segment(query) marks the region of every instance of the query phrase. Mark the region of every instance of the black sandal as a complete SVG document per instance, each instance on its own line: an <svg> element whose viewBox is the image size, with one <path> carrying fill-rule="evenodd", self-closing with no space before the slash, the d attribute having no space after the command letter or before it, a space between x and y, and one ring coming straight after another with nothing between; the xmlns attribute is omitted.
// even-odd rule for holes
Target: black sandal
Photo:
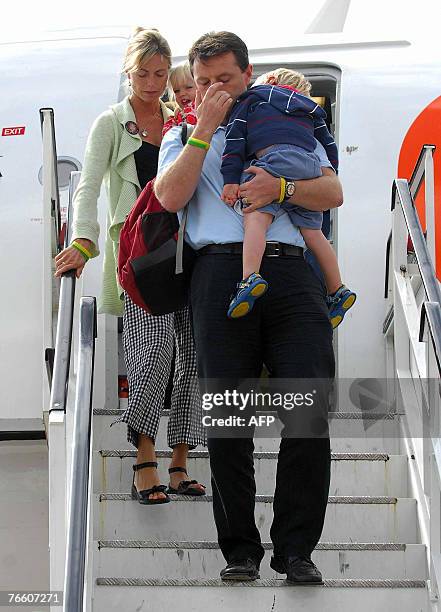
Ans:
<svg viewBox="0 0 441 612"><path fill-rule="evenodd" d="M175 494L191 496L202 496L206 494L205 489L206 487L198 482L197 480L184 480L179 483L178 488L173 488L170 483L166 493ZM188 473L186 469L181 467L174 467L168 469L169 474L177 472L184 472L188 477ZM204 488L204 491L197 490L190 485L199 484Z"/></svg>
<svg viewBox="0 0 441 612"><path fill-rule="evenodd" d="M155 505L167 503L171 501L166 492L167 487L164 485L156 485L149 489L138 491L135 484L135 472L146 467L153 467L157 468L158 464L157 462L145 462L143 463L133 465L134 474L131 493L132 499L136 500L143 505ZM166 494L164 498L150 499L150 495L157 492Z"/></svg>

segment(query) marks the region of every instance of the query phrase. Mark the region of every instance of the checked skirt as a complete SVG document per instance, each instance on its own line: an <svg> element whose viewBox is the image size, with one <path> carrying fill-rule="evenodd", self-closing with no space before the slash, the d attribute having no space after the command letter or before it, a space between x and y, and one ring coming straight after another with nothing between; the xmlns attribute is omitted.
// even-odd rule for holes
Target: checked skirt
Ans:
<svg viewBox="0 0 441 612"><path fill-rule="evenodd" d="M205 433L201 422L202 412L197 376L195 351L188 307L171 314L155 316L149 314L137 305L125 293L124 300L123 329L123 345L129 388L128 407L117 421L127 423L127 440L137 447L139 433L145 434L155 440L157 436L161 413L164 407L175 353L173 381L167 436L168 445L172 448L179 443L187 443L191 448L206 444Z"/></svg>

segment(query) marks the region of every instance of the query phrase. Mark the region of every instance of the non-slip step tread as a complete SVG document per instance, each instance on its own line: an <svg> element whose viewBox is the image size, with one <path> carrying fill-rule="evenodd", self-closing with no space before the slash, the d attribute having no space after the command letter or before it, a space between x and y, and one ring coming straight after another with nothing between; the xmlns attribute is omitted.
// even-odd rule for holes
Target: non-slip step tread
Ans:
<svg viewBox="0 0 441 612"><path fill-rule="evenodd" d="M381 413L359 412L352 412L334 411L328 413L328 419L344 419L367 420L376 420L393 419L400 416L398 413ZM93 411L93 416L121 416L126 411L121 409L100 409L95 408ZM170 410L163 410L160 415L166 417L170 416ZM255 411L260 413L277 415L276 411Z"/></svg>
<svg viewBox="0 0 441 612"><path fill-rule="evenodd" d="M237 582L231 581L223 581L220 579L159 579L104 577L95 578L97 586L122 586L129 587L133 586L160 587L223 587L227 588L242 587L278 587L303 588L305 587L295 587L283 579L267 579L252 581ZM333 588L425 588L426 584L425 580L399 580L393 579L387 580L365 579L333 579L324 581L324 587Z"/></svg>
<svg viewBox="0 0 441 612"><path fill-rule="evenodd" d="M383 496L328 496L328 503L333 504L397 504L399 499L409 499L407 498L402 498ZM134 501L130 493L100 493L98 496L99 501ZM173 502L183 501L200 502L212 502L214 498L210 495L197 496L169 495ZM258 503L273 503L274 499L274 495L256 495L254 500Z"/></svg>
<svg viewBox="0 0 441 612"><path fill-rule="evenodd" d="M394 456L386 453L331 453L331 460L336 461L375 461L382 462L387 461ZM125 449L120 450L116 449L105 449L98 451L102 457L121 458L137 457L137 450ZM254 459L260 460L265 459L272 460L277 459L278 455L277 451L257 451L253 453ZM209 458L209 451L189 451L188 456L189 459L198 459ZM156 450L156 458L172 458L172 450Z"/></svg>
<svg viewBox="0 0 441 612"><path fill-rule="evenodd" d="M125 540L124 540L97 540L98 549L108 548L119 549L133 548L173 549L191 550L189 549L218 550L219 546L218 542L212 541L182 541L178 542L168 541ZM335 551L400 551L404 552L410 546L425 546L421 544L389 543L391 542L379 543L334 542L319 542L314 550ZM266 550L273 550L273 542L262 542L262 547Z"/></svg>

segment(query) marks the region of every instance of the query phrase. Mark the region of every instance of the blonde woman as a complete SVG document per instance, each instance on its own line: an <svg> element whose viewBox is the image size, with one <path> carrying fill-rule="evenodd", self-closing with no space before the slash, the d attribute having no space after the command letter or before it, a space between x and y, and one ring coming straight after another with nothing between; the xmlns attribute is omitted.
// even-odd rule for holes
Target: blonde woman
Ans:
<svg viewBox="0 0 441 612"><path fill-rule="evenodd" d="M127 440L138 448L131 495L142 504L162 504L170 501L165 485L160 484L154 446L173 361L174 348L176 356L167 443L173 449L168 492L203 496L206 487L187 477L186 466L188 450L205 442L200 413L201 409L197 385L194 347L187 308L172 314L153 317L134 304L118 285L116 269L119 235L123 223L144 185L156 175L163 125L173 113L160 99L166 88L171 62L171 52L168 43L157 30L137 28L128 45L124 65L130 92L123 100L100 115L92 126L87 143L82 176L74 198L73 242L56 257L56 277L73 268L79 277L88 258L99 255L98 244L97 201L103 179L108 197L108 229L105 244L103 283L98 312L123 316L123 344L129 384L129 406L119 420L128 424Z"/></svg>

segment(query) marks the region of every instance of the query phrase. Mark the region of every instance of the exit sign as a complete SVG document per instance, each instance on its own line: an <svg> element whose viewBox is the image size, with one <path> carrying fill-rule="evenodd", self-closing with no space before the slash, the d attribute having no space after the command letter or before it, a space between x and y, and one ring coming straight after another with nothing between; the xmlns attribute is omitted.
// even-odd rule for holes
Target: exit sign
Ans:
<svg viewBox="0 0 441 612"><path fill-rule="evenodd" d="M15 127L6 127L2 129L2 136L15 136L24 135L25 131L25 126L19 126Z"/></svg>

